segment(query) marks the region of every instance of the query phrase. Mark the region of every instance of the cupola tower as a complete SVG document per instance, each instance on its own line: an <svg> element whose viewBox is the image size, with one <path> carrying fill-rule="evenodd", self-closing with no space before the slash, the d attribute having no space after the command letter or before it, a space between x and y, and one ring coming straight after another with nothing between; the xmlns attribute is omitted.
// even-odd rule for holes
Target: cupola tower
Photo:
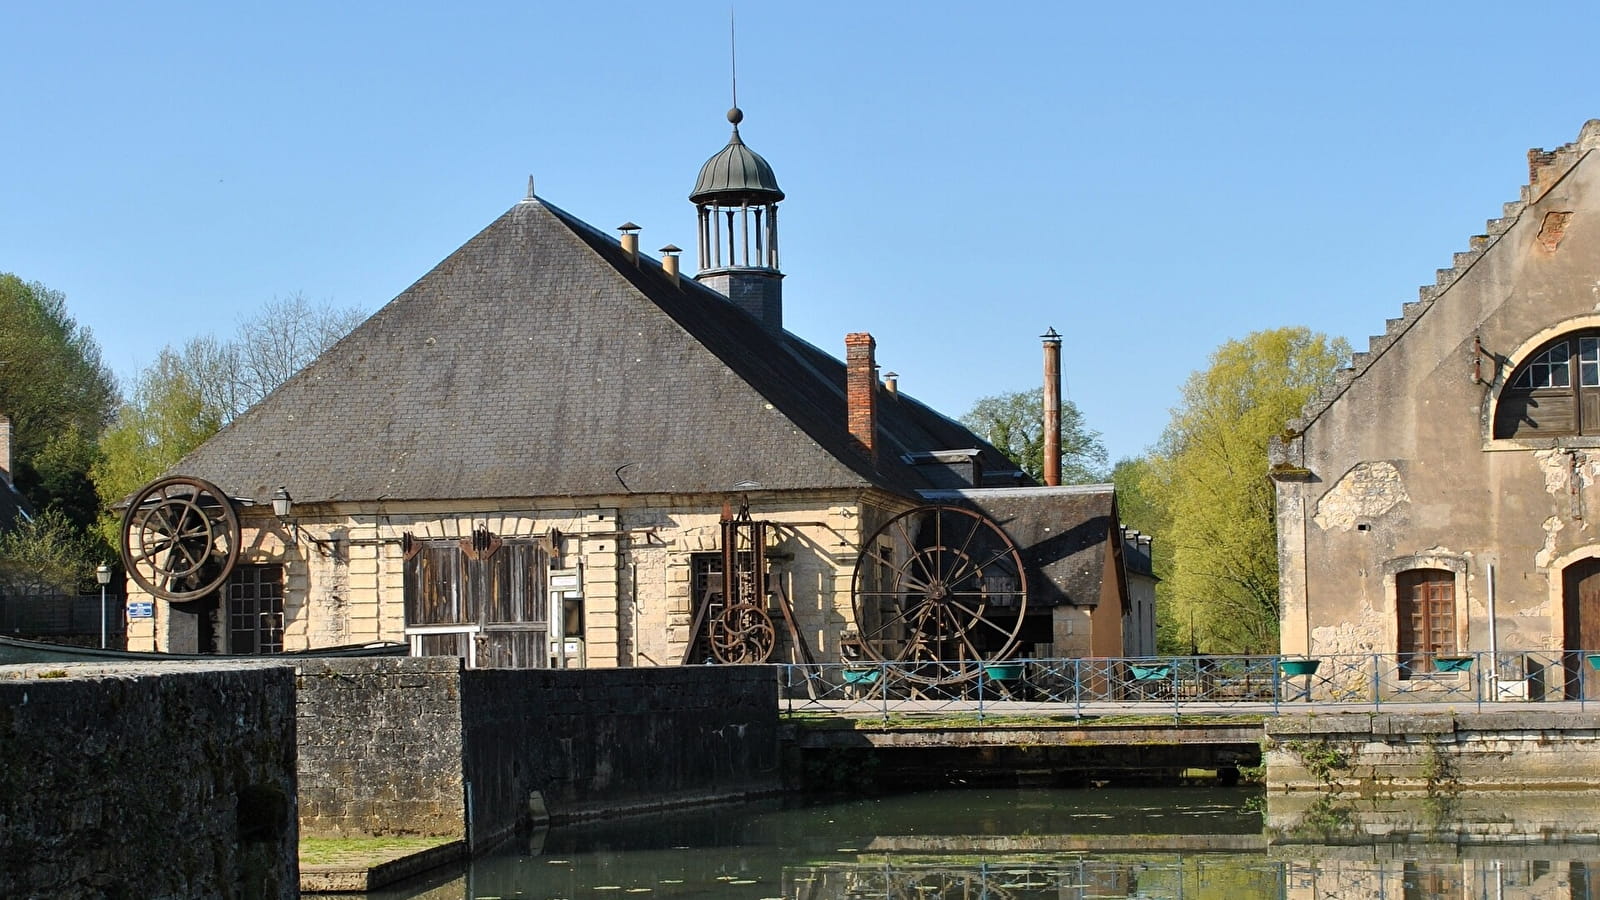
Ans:
<svg viewBox="0 0 1600 900"><path fill-rule="evenodd" d="M727 296L730 301L759 320L768 331L781 332L783 328L777 217L778 203L785 198L767 161L744 144L738 131L744 113L736 105L726 114L734 129L727 145L703 165L690 199L698 210L699 269L695 279Z"/></svg>

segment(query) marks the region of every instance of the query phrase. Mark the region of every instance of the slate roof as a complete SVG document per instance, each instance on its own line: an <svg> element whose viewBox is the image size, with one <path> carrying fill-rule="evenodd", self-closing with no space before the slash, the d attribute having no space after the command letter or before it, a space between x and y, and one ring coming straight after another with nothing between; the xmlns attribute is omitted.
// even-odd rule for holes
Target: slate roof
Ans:
<svg viewBox="0 0 1600 900"><path fill-rule="evenodd" d="M922 491L921 496L930 502L959 503L983 513L1000 525L1018 546L1029 575L1029 608L1069 604L1080 607L1097 607L1101 599L1102 575L1105 569L1105 554L1121 539L1112 484L1049 487L1003 488Z"/></svg>
<svg viewBox="0 0 1600 900"><path fill-rule="evenodd" d="M876 469L852 449L847 435L843 362L789 334L775 335L717 293L685 277L674 286L653 259L630 262L614 239L537 198L517 204L295 376L176 465L170 472L208 478L234 497L266 498L281 484L300 502L589 496L630 492L721 493L747 481L775 490L878 486L910 496L930 483L899 457L903 451L978 447L988 470L1016 468L966 429L903 394L879 404L881 451Z"/></svg>

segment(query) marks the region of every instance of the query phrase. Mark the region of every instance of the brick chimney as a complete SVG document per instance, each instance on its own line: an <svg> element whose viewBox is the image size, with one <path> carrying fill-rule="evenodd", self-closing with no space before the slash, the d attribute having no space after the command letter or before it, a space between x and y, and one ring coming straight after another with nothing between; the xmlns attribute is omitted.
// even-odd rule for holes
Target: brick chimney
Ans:
<svg viewBox="0 0 1600 900"><path fill-rule="evenodd" d="M0 476L8 482L12 480L13 467L12 448L12 435L13 431L11 421L5 414L0 414Z"/></svg>
<svg viewBox="0 0 1600 900"><path fill-rule="evenodd" d="M877 367L875 361L875 341L869 332L846 334L847 398L847 413L848 427L853 443L875 466L877 461L875 440L876 420Z"/></svg>
<svg viewBox="0 0 1600 900"><path fill-rule="evenodd" d="M1046 486L1059 486L1061 481L1061 445L1060 441L1061 419L1061 407L1060 336L1051 326L1042 337L1044 360L1043 408L1043 478Z"/></svg>

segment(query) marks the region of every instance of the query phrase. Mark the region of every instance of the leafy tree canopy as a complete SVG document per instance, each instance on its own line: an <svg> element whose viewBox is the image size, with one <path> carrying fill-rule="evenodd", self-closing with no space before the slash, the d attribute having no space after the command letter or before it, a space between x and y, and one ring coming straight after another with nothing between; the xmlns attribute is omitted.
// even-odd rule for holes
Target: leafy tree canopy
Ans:
<svg viewBox="0 0 1600 900"><path fill-rule="evenodd" d="M106 550L70 521L58 510L50 509L29 519L20 520L12 529L0 534L0 595L9 598L36 598L75 594L92 583L94 570L106 557Z"/></svg>
<svg viewBox="0 0 1600 900"><path fill-rule="evenodd" d="M67 312L65 296L36 282L27 284L15 275L0 273L0 372L0 412L12 420L14 483L36 510L60 509L70 521L86 525L94 517L93 490L86 476L95 438L110 418L116 402L115 381L102 362L100 349L87 328L79 326Z"/></svg>
<svg viewBox="0 0 1600 900"><path fill-rule="evenodd" d="M1043 388L1036 388L1030 391L1007 393L981 398L962 419L962 423L1006 454L1034 479L1042 482L1044 465L1044 421ZM1064 398L1061 410L1062 483L1067 484L1099 483L1105 479L1108 456L1099 432L1089 428L1074 403Z"/></svg>
<svg viewBox="0 0 1600 900"><path fill-rule="evenodd" d="M257 315L242 323L232 341L221 341L210 335L193 338L178 349L164 348L153 363L140 374L131 393L100 440L100 456L93 469L94 487L106 511L100 523L103 536L115 544L120 523L110 507L157 477L338 340L364 318L359 310L313 305L298 293L285 300L271 300Z"/></svg>
<svg viewBox="0 0 1600 900"><path fill-rule="evenodd" d="M1167 545L1158 556L1160 633L1166 650L1174 652L1276 652L1279 608L1274 492L1267 475L1267 445L1349 358L1349 344L1300 327L1255 332L1224 344L1212 354L1208 369L1191 374L1155 453L1122 474L1133 488L1121 499L1129 513L1149 517L1157 548Z"/></svg>

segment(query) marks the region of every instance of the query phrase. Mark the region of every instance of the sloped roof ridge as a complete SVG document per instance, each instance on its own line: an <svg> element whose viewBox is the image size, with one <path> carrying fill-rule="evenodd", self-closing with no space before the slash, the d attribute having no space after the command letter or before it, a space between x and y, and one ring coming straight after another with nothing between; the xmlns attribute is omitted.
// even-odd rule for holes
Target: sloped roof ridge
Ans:
<svg viewBox="0 0 1600 900"><path fill-rule="evenodd" d="M1469 238L1469 249L1454 254L1451 267L1436 270L1435 284L1419 286L1417 300L1403 304L1400 317L1387 320L1384 334L1369 336L1369 349L1352 353L1351 364L1337 372L1333 381L1307 401L1299 416L1286 424L1286 431L1293 435L1301 433L1346 392L1351 384L1359 378L1468 273L1478 262L1520 219L1526 209L1562 181L1585 155L1600 147L1600 119L1591 119L1581 128L1578 140L1551 151L1529 150L1530 172L1529 183L1520 187L1518 199L1503 204L1501 217L1487 220L1485 231Z"/></svg>
<svg viewBox="0 0 1600 900"><path fill-rule="evenodd" d="M967 497L975 498L992 497L1038 497L1113 494L1116 486L1110 482L1049 486L945 488L919 491L919 495L926 499L937 499Z"/></svg>
<svg viewBox="0 0 1600 900"><path fill-rule="evenodd" d="M786 340L798 340L786 331L780 341L747 312L730 302L725 295L691 278L680 277L674 287L658 262L640 253L640 260L653 263L652 271L623 264L621 242L565 210L540 199L540 203L613 269L683 330L778 411L819 448L863 483L903 492L916 488L882 469L874 469L846 440L846 416L824 417L810 402L794 389L833 393L826 379L819 376L810 385L798 384L776 371L774 353L733 353L741 341L771 341L773 350L815 375L810 366L787 350ZM730 320L739 321L738 336L729 335ZM691 294L704 305L688 308ZM784 392L770 389L781 382Z"/></svg>

